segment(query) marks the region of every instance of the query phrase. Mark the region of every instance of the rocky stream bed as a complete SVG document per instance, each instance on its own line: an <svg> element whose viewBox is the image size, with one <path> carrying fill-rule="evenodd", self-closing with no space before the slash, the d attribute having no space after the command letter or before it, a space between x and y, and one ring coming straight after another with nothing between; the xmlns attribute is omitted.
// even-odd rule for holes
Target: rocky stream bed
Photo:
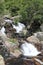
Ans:
<svg viewBox="0 0 43 65"><path fill-rule="evenodd" d="M40 31L36 32L36 30L40 27L40 23L38 22L39 23L34 22L36 23L31 23L31 25L29 25L29 28L26 27L24 23L20 23L20 21L16 26L14 23L13 24L11 20L5 20L5 22L3 26L1 27L0 32L0 65L43 65L43 31ZM7 21L7 22L6 23L6 21ZM38 26L35 26L36 25Z"/></svg>

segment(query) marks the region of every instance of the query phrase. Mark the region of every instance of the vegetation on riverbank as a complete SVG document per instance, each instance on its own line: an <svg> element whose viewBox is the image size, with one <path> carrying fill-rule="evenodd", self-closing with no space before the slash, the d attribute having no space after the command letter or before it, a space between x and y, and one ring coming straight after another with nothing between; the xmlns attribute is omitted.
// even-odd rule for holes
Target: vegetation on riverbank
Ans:
<svg viewBox="0 0 43 65"><path fill-rule="evenodd" d="M2 14L6 15L4 14L11 14L9 15L13 16L17 15L16 16L18 15L22 15L22 17L18 20L22 22L22 21L25 22L26 20L27 23L30 22L35 19L40 19L41 23L43 20L43 0L1 0L0 3L0 12L1 16Z"/></svg>

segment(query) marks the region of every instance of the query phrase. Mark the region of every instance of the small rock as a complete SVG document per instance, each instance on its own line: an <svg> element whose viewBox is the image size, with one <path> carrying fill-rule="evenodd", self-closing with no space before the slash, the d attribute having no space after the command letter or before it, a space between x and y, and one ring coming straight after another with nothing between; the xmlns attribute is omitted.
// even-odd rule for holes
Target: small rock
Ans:
<svg viewBox="0 0 43 65"><path fill-rule="evenodd" d="M3 58L0 54L0 65L5 65L5 63Z"/></svg>
<svg viewBox="0 0 43 65"><path fill-rule="evenodd" d="M21 55L21 54L20 50L16 50L18 49L14 50L14 54L13 52L9 52L17 58Z"/></svg>

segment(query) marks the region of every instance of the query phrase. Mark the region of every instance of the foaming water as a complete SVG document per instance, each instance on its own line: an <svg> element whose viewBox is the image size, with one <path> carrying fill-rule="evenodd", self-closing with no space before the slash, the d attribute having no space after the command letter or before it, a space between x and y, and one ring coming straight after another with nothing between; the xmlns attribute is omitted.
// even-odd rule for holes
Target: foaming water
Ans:
<svg viewBox="0 0 43 65"><path fill-rule="evenodd" d="M12 25L14 26L12 27L16 29L16 33L20 33L23 29L24 27L25 29L25 25L21 23L18 23L17 27L16 25Z"/></svg>
<svg viewBox="0 0 43 65"><path fill-rule="evenodd" d="M8 23L12 23L12 20L8 18L4 18L4 21Z"/></svg>
<svg viewBox="0 0 43 65"><path fill-rule="evenodd" d="M12 23L12 21L8 19L9 20L5 20L5 22Z"/></svg>
<svg viewBox="0 0 43 65"><path fill-rule="evenodd" d="M5 35L6 35L5 32L5 28L3 26L1 29L2 34Z"/></svg>
<svg viewBox="0 0 43 65"><path fill-rule="evenodd" d="M34 56L36 56L42 52L39 52L35 46L33 44L29 43L28 44L25 40L24 44L21 45L21 51L24 56L31 56L29 57Z"/></svg>

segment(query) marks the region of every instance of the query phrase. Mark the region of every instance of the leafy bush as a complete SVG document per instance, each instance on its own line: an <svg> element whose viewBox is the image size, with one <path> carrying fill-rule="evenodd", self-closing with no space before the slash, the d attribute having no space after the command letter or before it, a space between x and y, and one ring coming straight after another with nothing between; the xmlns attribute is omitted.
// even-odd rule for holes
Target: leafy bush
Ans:
<svg viewBox="0 0 43 65"><path fill-rule="evenodd" d="M2 5L1 3L0 6L0 13L3 13L4 10L4 8L7 12L9 9L9 13L13 16L18 15L22 15L22 19L21 17L20 21L26 23L27 21L27 24L31 22L33 20L35 19L33 18L38 19L38 18L41 19L43 22L43 0L3 0L4 2ZM5 5L5 8L3 6L3 4Z"/></svg>
<svg viewBox="0 0 43 65"><path fill-rule="evenodd" d="M2 3L0 3L0 14L4 14L4 4Z"/></svg>

